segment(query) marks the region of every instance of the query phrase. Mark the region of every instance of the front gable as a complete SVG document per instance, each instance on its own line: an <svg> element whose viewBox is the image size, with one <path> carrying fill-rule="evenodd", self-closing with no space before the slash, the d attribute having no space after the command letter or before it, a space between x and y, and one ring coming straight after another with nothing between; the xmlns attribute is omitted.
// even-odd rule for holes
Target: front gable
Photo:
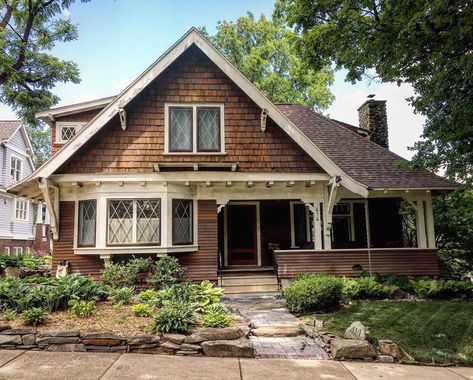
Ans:
<svg viewBox="0 0 473 380"><path fill-rule="evenodd" d="M255 172L300 172L323 173L322 168L272 120L268 119L266 130L261 132L261 108L245 93L195 45L189 48L127 105L126 110L127 117L126 130L122 130L119 118L115 117L97 134L75 153L56 173L107 173L148 172L154 171L154 164L164 162L193 162L200 163L217 162L238 163L238 171ZM194 153L170 154L165 152L165 142L168 137L165 130L165 104L214 104L223 106L223 114L224 148L223 153Z"/></svg>

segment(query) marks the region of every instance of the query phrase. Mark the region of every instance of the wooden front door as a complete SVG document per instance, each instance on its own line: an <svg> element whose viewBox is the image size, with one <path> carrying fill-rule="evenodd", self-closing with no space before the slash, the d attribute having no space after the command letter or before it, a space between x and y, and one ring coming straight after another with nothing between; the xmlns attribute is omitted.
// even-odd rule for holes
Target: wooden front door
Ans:
<svg viewBox="0 0 473 380"><path fill-rule="evenodd" d="M257 234L257 206L253 204L249 205L229 205L226 207L227 217L227 251L228 265L258 265Z"/></svg>

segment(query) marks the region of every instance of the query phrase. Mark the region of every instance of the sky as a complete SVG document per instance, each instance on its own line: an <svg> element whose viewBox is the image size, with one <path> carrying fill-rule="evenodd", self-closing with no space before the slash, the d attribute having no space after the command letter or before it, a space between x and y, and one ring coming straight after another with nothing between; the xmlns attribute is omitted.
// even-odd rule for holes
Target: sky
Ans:
<svg viewBox="0 0 473 380"><path fill-rule="evenodd" d="M87 3L76 2L70 9L62 11L65 17L70 17L73 23L78 24L79 34L78 40L58 45L54 48L52 54L62 59L70 60L77 63L81 73L81 84L60 84L53 90L61 99L60 106L117 94L139 75L186 32L189 28L205 26L210 33L214 33L218 20L234 20L250 11L256 16L263 14L270 17L274 6L274 0L241 0L235 1L219 0L93 0ZM376 94L376 99L387 100L388 123L390 136L390 149L403 157L410 158L413 153L406 148L419 139L424 121L422 116L414 114L406 99L414 94L411 87L405 85L385 84L363 81L353 85L344 81L345 75L344 71L337 71L331 89L336 98L330 108L326 112L330 117L353 124L358 125L357 108L365 101L368 94ZM0 119L13 119L16 115L7 107L0 104Z"/></svg>

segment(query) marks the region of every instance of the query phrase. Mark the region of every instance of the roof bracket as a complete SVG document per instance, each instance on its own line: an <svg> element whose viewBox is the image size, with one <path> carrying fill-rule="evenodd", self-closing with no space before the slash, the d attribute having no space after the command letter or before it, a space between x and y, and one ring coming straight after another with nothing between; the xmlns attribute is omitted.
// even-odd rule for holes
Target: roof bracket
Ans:
<svg viewBox="0 0 473 380"><path fill-rule="evenodd" d="M124 108L119 108L118 111L120 119L121 126L122 130L126 130L126 112Z"/></svg>
<svg viewBox="0 0 473 380"><path fill-rule="evenodd" d="M264 132L265 132L266 128L266 124L267 120L268 110L265 108L263 108L261 114L261 131Z"/></svg>

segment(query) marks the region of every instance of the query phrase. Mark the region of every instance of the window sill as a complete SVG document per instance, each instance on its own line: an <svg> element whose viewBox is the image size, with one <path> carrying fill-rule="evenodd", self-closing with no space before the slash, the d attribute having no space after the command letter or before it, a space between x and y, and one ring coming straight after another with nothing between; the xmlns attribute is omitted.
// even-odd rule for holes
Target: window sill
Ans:
<svg viewBox="0 0 473 380"><path fill-rule="evenodd" d="M181 246L158 246L154 247L146 246L113 247L105 247L101 248L93 247L74 248L74 254L79 255L119 255L142 254L153 254L160 255L170 253L177 253L196 252L198 249L198 245L185 245Z"/></svg>
<svg viewBox="0 0 473 380"><path fill-rule="evenodd" d="M166 156L223 156L227 155L227 152L164 152L163 155Z"/></svg>

